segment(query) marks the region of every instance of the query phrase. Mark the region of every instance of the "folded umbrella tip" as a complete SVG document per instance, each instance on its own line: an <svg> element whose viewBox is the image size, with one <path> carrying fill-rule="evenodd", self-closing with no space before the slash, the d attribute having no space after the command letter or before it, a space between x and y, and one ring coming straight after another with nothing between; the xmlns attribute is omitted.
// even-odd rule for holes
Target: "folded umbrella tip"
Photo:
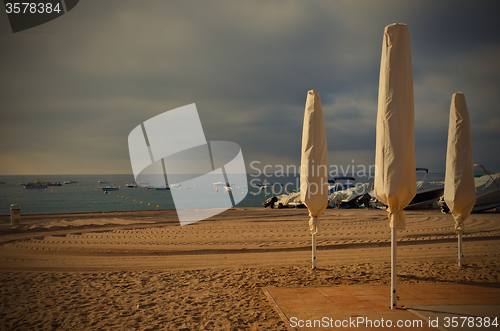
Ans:
<svg viewBox="0 0 500 331"><path fill-rule="evenodd" d="M385 28L385 33L391 33L395 31L400 29L404 29L408 30L409 29L407 24L403 23L394 23L387 25Z"/></svg>
<svg viewBox="0 0 500 331"><path fill-rule="evenodd" d="M386 28L393 27L403 26L407 26L407 24L403 23L394 23L387 25Z"/></svg>

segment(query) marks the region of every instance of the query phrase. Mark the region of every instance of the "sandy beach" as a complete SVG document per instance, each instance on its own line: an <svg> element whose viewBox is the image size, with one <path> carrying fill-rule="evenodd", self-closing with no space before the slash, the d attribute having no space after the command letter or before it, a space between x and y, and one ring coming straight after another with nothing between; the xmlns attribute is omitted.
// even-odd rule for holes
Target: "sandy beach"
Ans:
<svg viewBox="0 0 500 331"><path fill-rule="evenodd" d="M234 208L207 220L183 227L179 225L175 211L23 216L22 224L12 227L5 225L0 228L1 300L0 319L3 330L202 330L288 330L262 291L267 287L312 287L355 284L390 284L390 230L386 211L361 209L327 209L322 216L320 232L317 238L317 270L311 270L311 237L308 227L307 209ZM453 229L453 218L436 210L406 211L407 230L398 233L398 281L403 284L420 283L500 283L500 212L473 213L467 220L463 246L465 267L457 267L457 241ZM2 215L0 222L8 224L9 218Z"/></svg>

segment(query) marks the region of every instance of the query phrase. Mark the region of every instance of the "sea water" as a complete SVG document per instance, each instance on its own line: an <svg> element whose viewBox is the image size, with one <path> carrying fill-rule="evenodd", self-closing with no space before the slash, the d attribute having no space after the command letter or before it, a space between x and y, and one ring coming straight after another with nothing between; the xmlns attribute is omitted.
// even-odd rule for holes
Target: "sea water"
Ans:
<svg viewBox="0 0 500 331"><path fill-rule="evenodd" d="M33 214L75 213L88 212L134 211L149 210L162 210L175 209L171 190L190 190L185 185L175 186L168 190L159 190L152 188L147 189L143 187L131 188L125 186L135 181L133 175L40 175L38 176L0 176L0 182L5 183L0 185L0 215L9 215L11 204L20 204L21 215ZM237 207L261 207L262 203L272 191L248 184L246 187L236 186L231 187L233 195L243 195L248 192L243 200L237 204ZM37 180L55 183L60 182L63 186L50 186L43 188L25 189L21 184ZM224 195L225 190L224 186L216 186L212 184L202 188L211 196L214 191ZM115 191L102 191L107 186L119 188ZM265 177L262 182L271 183L276 180ZM68 181L74 181L70 184L62 184ZM274 194L281 193L276 188ZM248 176L250 182L254 177ZM296 182L290 178L290 182Z"/></svg>
<svg viewBox="0 0 500 331"><path fill-rule="evenodd" d="M0 185L0 215L9 215L11 204L20 204L21 215L35 214L74 213L126 211L159 210L175 209L171 191L176 189L189 190L187 186L173 187L169 190L147 189L143 187L132 188L126 187L126 184L134 183L134 175L41 175L39 176L0 176L0 182L5 183ZM271 196L284 193L283 185L290 192L298 191L300 184L300 179L298 174L283 175L279 176L267 174L247 174L247 186L231 186L233 196L248 192L243 200L236 205L236 207L263 207L262 203ZM51 182L60 182L63 186L49 186L45 189L26 189L20 184L36 180ZM224 186L207 185L202 189L213 195L214 191L224 195ZM428 174L429 178L434 181L444 181L444 174ZM101 189L105 186L115 187L119 190L106 192ZM355 178L360 182L369 182L369 177ZM266 188L260 188L257 183L267 184ZM67 181L72 181L77 183L62 184ZM104 181L109 183L102 184L98 181ZM417 180L421 179L421 175L417 175Z"/></svg>

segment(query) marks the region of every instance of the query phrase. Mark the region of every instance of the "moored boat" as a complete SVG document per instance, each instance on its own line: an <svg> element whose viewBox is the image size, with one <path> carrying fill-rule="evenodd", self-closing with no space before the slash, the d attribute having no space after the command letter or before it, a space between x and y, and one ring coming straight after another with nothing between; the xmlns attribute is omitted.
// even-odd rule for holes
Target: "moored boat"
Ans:
<svg viewBox="0 0 500 331"><path fill-rule="evenodd" d="M118 188L113 186L109 186L105 187L100 188L104 191L114 191L118 190Z"/></svg>
<svg viewBox="0 0 500 331"><path fill-rule="evenodd" d="M264 184L260 182L256 182L258 183L252 183L251 185L262 190L268 187L269 186L268 184Z"/></svg>
<svg viewBox="0 0 500 331"><path fill-rule="evenodd" d="M476 202L472 211L473 212L478 212L500 207L500 173L496 173L491 175L483 166L479 164L473 165L482 169L485 175L475 178Z"/></svg>
<svg viewBox="0 0 500 331"><path fill-rule="evenodd" d="M154 188L157 190L170 190L170 187L168 187L164 185L158 185L160 186Z"/></svg>
<svg viewBox="0 0 500 331"><path fill-rule="evenodd" d="M427 175L429 170L426 168L416 168L416 171L425 171L425 173L422 181L417 181L416 185L417 187L417 192L415 196L405 209L420 208L429 207L441 200L444 193L444 182L434 182L429 179ZM370 202L370 207L377 208L385 208L387 207L374 196L374 191L372 190L370 194L372 198Z"/></svg>
<svg viewBox="0 0 500 331"><path fill-rule="evenodd" d="M476 197L476 201L474 206L471 212L479 212L488 210L500 207L500 173L496 173L492 175L480 164L474 164L474 167L482 168L484 175L474 178L475 184ZM450 211L443 197L440 198L439 203L442 213L449 213Z"/></svg>
<svg viewBox="0 0 500 331"><path fill-rule="evenodd" d="M426 168L416 168L416 171L425 171L425 173L422 181L417 181L417 193L415 196L406 208L407 209L429 206L438 201L444 193L444 182L434 182L429 179L427 175L429 170Z"/></svg>
<svg viewBox="0 0 500 331"><path fill-rule="evenodd" d="M38 189L43 188L43 189L47 188L47 184L38 180L36 181L35 181L24 183L21 185L26 189Z"/></svg>
<svg viewBox="0 0 500 331"><path fill-rule="evenodd" d="M359 183L354 177L334 177L333 180L328 180L329 184L328 199L328 207L353 208L358 208L362 206L369 207L369 203L371 199L369 192L372 188L372 183Z"/></svg>
<svg viewBox="0 0 500 331"><path fill-rule="evenodd" d="M306 208L300 198L300 192L295 192L293 193L288 193L282 194L268 198L263 202L263 206L273 208L279 209L284 208Z"/></svg>
<svg viewBox="0 0 500 331"><path fill-rule="evenodd" d="M276 209L285 208L305 208L305 204L301 201L300 192L289 192L286 187L280 183L274 183L264 186L267 187L272 187L272 191L275 195L267 199L263 203L263 207L278 208Z"/></svg>

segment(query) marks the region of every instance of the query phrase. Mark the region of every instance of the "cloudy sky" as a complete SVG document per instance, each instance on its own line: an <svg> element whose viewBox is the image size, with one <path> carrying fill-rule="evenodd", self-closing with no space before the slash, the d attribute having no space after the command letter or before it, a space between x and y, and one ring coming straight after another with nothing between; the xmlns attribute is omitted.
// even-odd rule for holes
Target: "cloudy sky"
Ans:
<svg viewBox="0 0 500 331"><path fill-rule="evenodd" d="M374 163L375 131L380 60L384 27L394 22L407 23L410 29L414 78L416 164L433 172L444 172L449 112L452 93L464 91L472 123L474 161L495 172L500 171L500 19L500 3L496 1L176 1L83 0L66 15L43 25L13 34L6 15L0 15L0 108L0 174L131 174L127 137L133 128L151 117L181 106L196 103L207 140L228 140L240 144L249 173L257 165L299 165L303 116L307 90L316 89L322 98L328 141L328 160L331 165L369 165Z"/></svg>

